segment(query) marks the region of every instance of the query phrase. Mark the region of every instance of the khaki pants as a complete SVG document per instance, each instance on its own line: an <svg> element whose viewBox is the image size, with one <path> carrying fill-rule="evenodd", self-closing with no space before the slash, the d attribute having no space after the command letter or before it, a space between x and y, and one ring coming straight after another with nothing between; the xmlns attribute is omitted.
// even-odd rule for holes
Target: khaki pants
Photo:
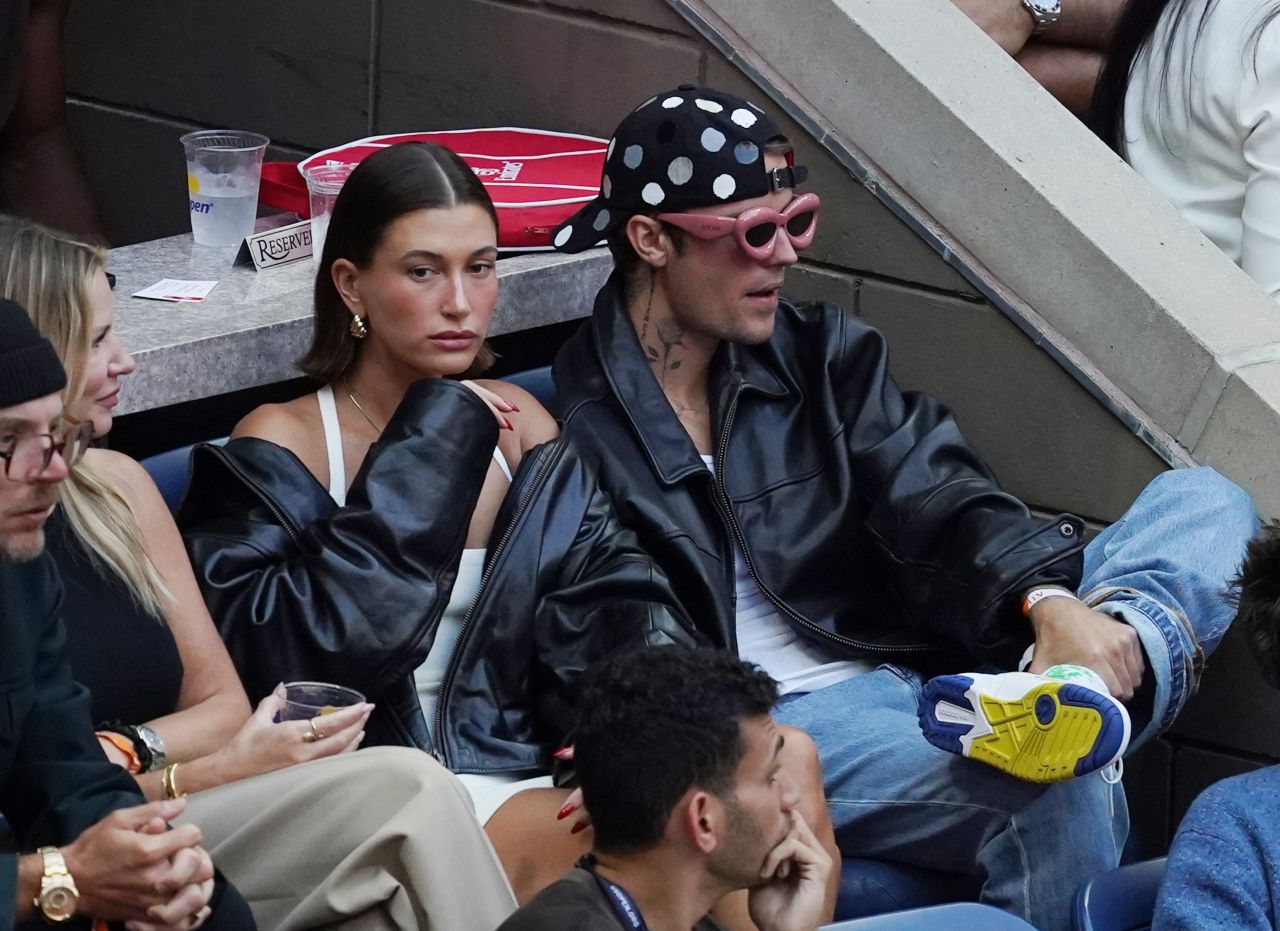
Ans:
<svg viewBox="0 0 1280 931"><path fill-rule="evenodd" d="M181 820L199 825L213 860L249 902L261 931L296 931L309 928L380 931L493 931L516 907L505 875L458 779L426 754L412 748L378 747L307 763L191 795Z"/></svg>

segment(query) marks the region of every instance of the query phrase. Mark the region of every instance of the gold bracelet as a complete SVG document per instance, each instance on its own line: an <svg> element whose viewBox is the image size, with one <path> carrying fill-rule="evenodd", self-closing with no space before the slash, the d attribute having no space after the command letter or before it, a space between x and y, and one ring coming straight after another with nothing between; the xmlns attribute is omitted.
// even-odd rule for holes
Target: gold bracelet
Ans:
<svg viewBox="0 0 1280 931"><path fill-rule="evenodd" d="M162 781L165 797L172 800L185 797L186 793L179 791L176 782L176 771L181 763L174 763L167 766L163 773Z"/></svg>

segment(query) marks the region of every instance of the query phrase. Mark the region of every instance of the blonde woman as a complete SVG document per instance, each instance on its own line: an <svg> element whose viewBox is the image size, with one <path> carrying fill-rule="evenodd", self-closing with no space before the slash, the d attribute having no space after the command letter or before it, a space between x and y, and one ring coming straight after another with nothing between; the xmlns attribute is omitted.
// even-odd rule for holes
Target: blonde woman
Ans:
<svg viewBox="0 0 1280 931"><path fill-rule="evenodd" d="M426 755L407 748L375 748L356 755L372 705L362 704L313 721L272 723L283 702L279 692L267 696L252 714L240 682L203 603L177 530L154 484L139 464L118 453L93 448L72 471L49 529L49 547L64 577L69 650L76 677L91 690L104 754L132 772L148 798L191 793L186 817L201 827L215 862L248 899L261 928L315 927L492 929L515 907L510 888L456 778ZM31 223L7 218L0 222L0 294L21 302L58 351L68 372L66 417L91 424L96 438L109 432L121 384L135 364L113 332L113 302L101 249Z"/></svg>

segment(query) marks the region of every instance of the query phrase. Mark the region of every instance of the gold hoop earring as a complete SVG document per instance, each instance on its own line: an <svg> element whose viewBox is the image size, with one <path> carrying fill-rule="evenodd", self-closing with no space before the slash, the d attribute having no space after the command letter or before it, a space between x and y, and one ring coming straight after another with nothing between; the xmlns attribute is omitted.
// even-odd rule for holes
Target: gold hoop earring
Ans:
<svg viewBox="0 0 1280 931"><path fill-rule="evenodd" d="M352 336L359 340L366 338L368 334L368 328L362 316L358 314L353 314L351 320L349 329Z"/></svg>

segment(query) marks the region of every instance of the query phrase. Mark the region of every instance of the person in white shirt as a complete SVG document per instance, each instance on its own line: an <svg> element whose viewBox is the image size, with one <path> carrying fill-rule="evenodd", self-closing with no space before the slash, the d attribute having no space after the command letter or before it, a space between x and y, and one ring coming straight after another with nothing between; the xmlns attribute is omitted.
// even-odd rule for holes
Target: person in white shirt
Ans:
<svg viewBox="0 0 1280 931"><path fill-rule="evenodd" d="M1270 0L1165 0L1130 4L1117 26L1112 56L1099 84L1091 121L1096 132L1184 216L1273 297L1280 296L1280 3Z"/></svg>

